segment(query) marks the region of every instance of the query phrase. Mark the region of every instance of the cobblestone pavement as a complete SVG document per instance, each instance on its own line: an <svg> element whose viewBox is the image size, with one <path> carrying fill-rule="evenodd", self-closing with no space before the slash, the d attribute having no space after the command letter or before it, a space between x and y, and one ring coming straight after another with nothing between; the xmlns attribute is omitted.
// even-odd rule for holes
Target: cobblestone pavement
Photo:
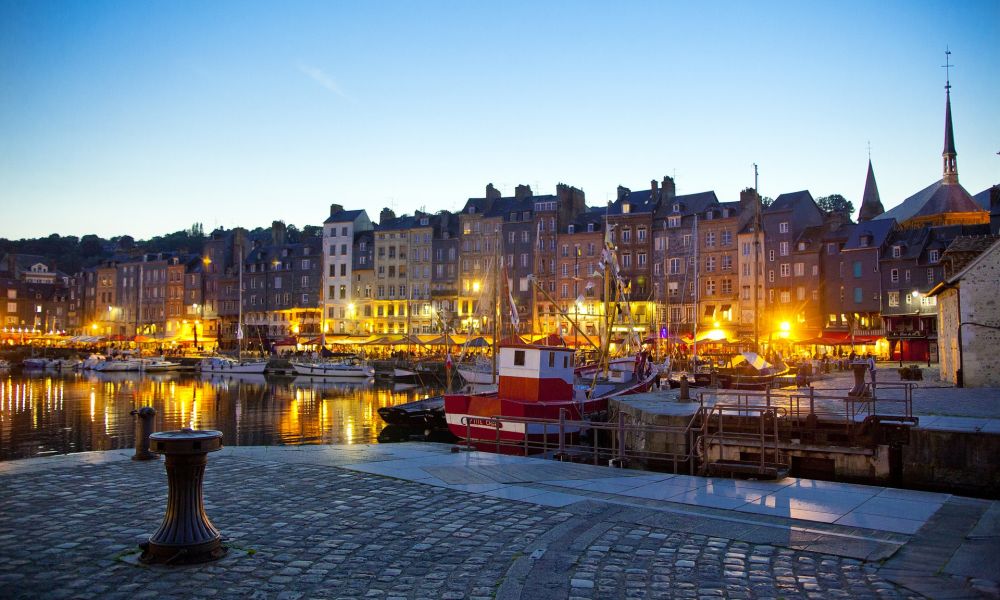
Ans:
<svg viewBox="0 0 1000 600"><path fill-rule="evenodd" d="M136 553L136 543L157 528L166 502L166 483L162 462L73 462L63 468L0 474L0 598L272 598L292 600L299 598L740 598L915 597L912 593L878 577L874 565L836 556L712 536L641 523L642 510L593 501L552 508L350 471L337 467L229 456L211 456L205 480L206 510L236 551L218 562L177 568L136 566L125 560Z"/></svg>

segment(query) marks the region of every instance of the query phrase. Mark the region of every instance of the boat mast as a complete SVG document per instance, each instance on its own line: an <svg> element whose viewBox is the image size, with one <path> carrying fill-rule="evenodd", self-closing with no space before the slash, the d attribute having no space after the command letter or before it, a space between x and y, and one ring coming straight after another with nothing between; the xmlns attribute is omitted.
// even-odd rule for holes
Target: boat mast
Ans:
<svg viewBox="0 0 1000 600"><path fill-rule="evenodd" d="M493 263L494 277L493 294L494 298L493 335L491 382L497 384L497 360L500 329L499 324L501 312L499 288L500 280L500 267L498 261L499 253L500 237L495 231L494 248L494 258ZM517 310L513 306L511 310Z"/></svg>
<svg viewBox="0 0 1000 600"><path fill-rule="evenodd" d="M755 181L754 190L754 219L753 232L754 238L753 289L754 347L755 352L759 354L760 350L758 302L759 298L759 284L758 280L760 268L760 243L759 238L761 226L761 207L760 196L758 190L758 167L756 163L753 164L754 170Z"/></svg>
<svg viewBox="0 0 1000 600"><path fill-rule="evenodd" d="M695 212L693 225L694 265L694 304L695 312L693 322L693 333L692 372L697 372L697 341L698 323L700 315L699 312L699 294L700 282L698 276L698 214Z"/></svg>
<svg viewBox="0 0 1000 600"><path fill-rule="evenodd" d="M238 351L238 360L242 361L242 347L243 331L242 327L243 321L242 298L243 294L243 250L242 245L238 245L238 257L238 321L236 334Z"/></svg>

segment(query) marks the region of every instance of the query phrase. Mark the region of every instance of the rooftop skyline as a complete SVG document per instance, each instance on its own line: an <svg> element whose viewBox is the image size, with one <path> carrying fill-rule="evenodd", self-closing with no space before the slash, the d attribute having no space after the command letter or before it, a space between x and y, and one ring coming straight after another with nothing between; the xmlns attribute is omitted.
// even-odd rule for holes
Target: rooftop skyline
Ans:
<svg viewBox="0 0 1000 600"><path fill-rule="evenodd" d="M482 196L488 182L509 197L517 184L529 184L536 194L553 193L558 182L584 189L591 207L614 198L618 184L638 191L666 175L675 177L678 195L714 190L722 201L736 200L741 189L753 185L753 162L760 166L760 193L768 197L807 188L817 197L840 192L859 208L867 174L868 143L882 201L887 211L941 177L945 106L945 46L951 48L951 99L960 184L974 194L1000 181L999 55L990 27L1000 19L997 2L836 3L830 5L632 2L616 5L571 2L513 3L495 6L455 3L333 3L187 2L50 4L2 1L0 10L0 237L14 238L61 234L147 237L203 223L206 229L271 223L320 224L333 203L367 210L374 219L383 205L404 212L461 208L467 198Z"/></svg>

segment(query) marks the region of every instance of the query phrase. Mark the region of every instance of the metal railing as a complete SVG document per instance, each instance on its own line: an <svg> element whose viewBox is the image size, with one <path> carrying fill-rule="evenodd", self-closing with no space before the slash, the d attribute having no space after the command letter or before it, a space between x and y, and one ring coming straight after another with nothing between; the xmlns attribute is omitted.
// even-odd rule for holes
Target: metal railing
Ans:
<svg viewBox="0 0 1000 600"><path fill-rule="evenodd" d="M610 423L568 419L566 409L560 409L560 419L549 419L514 417L463 417L461 422L466 428L465 444L468 449L491 447L496 452L522 453L526 455L552 454L555 459L566 460L574 456L586 458L595 465L605 464L623 466L632 460L654 461L671 465L675 474L685 467L689 474L694 474L697 468L695 452L696 414L683 426L655 426L629 422L626 414L620 411ZM629 440L640 442L654 435L675 436L675 446L683 443L684 451L659 451L635 448L641 444L628 444ZM522 439L504 439L501 435L504 425L523 424L524 432ZM491 436L474 433L473 420L477 429L492 428ZM583 433L589 434L586 443L573 442Z"/></svg>
<svg viewBox="0 0 1000 600"><path fill-rule="evenodd" d="M733 405L719 404L709 407L702 406L699 410L701 417L701 432L696 450L702 458L701 473L707 475L711 464L718 461L712 461L711 448L716 447L719 453L718 462L726 461L725 454L725 445L734 445L755 448L758 452L758 469L761 474L769 468L777 465L788 466L788 462L779 447L780 441L778 425L780 419L787 416L784 407L762 406L749 406L744 403ZM727 425L731 428L727 432Z"/></svg>

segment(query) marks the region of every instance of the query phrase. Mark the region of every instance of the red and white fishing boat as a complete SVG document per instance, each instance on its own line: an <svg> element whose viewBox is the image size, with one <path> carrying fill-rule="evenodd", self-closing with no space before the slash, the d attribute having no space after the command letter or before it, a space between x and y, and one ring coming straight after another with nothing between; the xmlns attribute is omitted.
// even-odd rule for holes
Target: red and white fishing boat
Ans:
<svg viewBox="0 0 1000 600"><path fill-rule="evenodd" d="M658 375L656 367L641 352L634 361L611 363L607 369L598 365L574 369L574 350L567 347L506 343L499 347L499 386L497 391L474 394L448 394L444 399L447 425L453 434L462 439L496 440L498 423L500 439L506 442L541 441L545 435L558 435L550 424L547 429L542 423L504 422L505 416L520 419L559 419L561 409L566 409L566 420L580 421L607 411L609 398L649 390Z"/></svg>

